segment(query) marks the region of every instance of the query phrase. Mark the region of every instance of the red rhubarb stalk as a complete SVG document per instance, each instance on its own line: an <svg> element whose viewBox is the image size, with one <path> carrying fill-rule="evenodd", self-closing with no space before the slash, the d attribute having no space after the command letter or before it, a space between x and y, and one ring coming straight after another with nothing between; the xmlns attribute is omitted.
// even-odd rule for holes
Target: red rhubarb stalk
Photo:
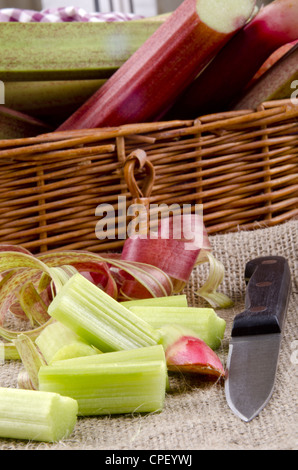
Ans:
<svg viewBox="0 0 298 470"><path fill-rule="evenodd" d="M298 45L298 40L297 40L290 43L288 43L282 46L272 53L268 59L263 64L255 75L252 80L248 85L248 87L252 85L262 76L269 70L283 57L290 51L294 48L297 43Z"/></svg>
<svg viewBox="0 0 298 470"><path fill-rule="evenodd" d="M251 15L255 5L255 0L218 0L214 1L206 0L185 0L157 30L123 65L99 90L57 129L62 130L115 126L129 123L142 122L157 120L163 113L171 107L177 98L235 33L245 24Z"/></svg>
<svg viewBox="0 0 298 470"><path fill-rule="evenodd" d="M261 9L254 19L238 32L219 53L215 59L209 65L186 90L175 104L169 113L169 117L173 119L178 115L180 119L187 118L187 119L196 118L204 114L226 110L231 107L230 103L235 101L244 88L254 76L266 60L275 50L284 45L298 39L298 0L275 0L274 2Z"/></svg>
<svg viewBox="0 0 298 470"><path fill-rule="evenodd" d="M234 107L235 110L248 109L255 109L264 102L272 100L290 99L294 92L294 88L298 75L298 44L292 49L276 63L264 74L257 80L241 95L239 100Z"/></svg>

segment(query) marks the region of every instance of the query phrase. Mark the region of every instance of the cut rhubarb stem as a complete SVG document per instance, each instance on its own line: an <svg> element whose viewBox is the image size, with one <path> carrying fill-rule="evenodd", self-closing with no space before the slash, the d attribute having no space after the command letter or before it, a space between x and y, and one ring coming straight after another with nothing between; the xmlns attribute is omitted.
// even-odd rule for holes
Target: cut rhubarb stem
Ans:
<svg viewBox="0 0 298 470"><path fill-rule="evenodd" d="M78 414L82 416L93 415L154 412L161 411L164 405L167 380L167 369L165 360L149 361L140 362L117 362L97 364L89 364L73 366L52 365L42 367L39 372L39 378L40 390L56 392L77 400L79 407Z"/></svg>
<svg viewBox="0 0 298 470"><path fill-rule="evenodd" d="M162 328L162 341L165 351L167 366L168 370L173 371L178 371L186 373L192 373L218 378L225 375L225 371L219 358L215 352L190 329L176 325L169 325Z"/></svg>
<svg viewBox="0 0 298 470"><path fill-rule="evenodd" d="M235 101L239 94L250 81L269 56L277 49L287 43L294 41L298 38L298 2L291 0L276 0L262 9L261 9L254 19L235 35L211 63L188 88L174 106L167 117L173 119L178 115L180 119L187 118L197 118L204 114L226 110L231 106L231 102Z"/></svg>
<svg viewBox="0 0 298 470"><path fill-rule="evenodd" d="M141 319L83 276L78 273L73 276L61 289L50 305L48 311L49 315L65 325L90 344L91 344L103 352L108 352L150 346L157 344L159 340L159 334L146 322Z"/></svg>
<svg viewBox="0 0 298 470"><path fill-rule="evenodd" d="M73 432L77 419L78 404L75 400L52 393L38 391L9 388L0 388L0 435L2 438L23 439L50 442L55 442L68 437Z"/></svg>
<svg viewBox="0 0 298 470"><path fill-rule="evenodd" d="M121 125L125 123L143 122L157 120L174 102L183 91L195 78L226 43L246 22L252 13L255 4L255 0L189 0L185 0L169 18L158 29L83 106L58 128L63 130Z"/></svg>
<svg viewBox="0 0 298 470"><path fill-rule="evenodd" d="M131 307L187 307L188 305L187 298L185 294L178 295L164 297L160 297L144 299L140 299L128 301L121 302L121 304L127 308L131 309Z"/></svg>
<svg viewBox="0 0 298 470"><path fill-rule="evenodd" d="M48 364L60 360L85 356L97 355L100 352L94 348L66 326L59 322L54 322L46 327L40 334L35 341L35 343Z"/></svg>
<svg viewBox="0 0 298 470"><path fill-rule="evenodd" d="M134 313L147 322L153 327L157 329L161 328L165 325L173 324L188 328L192 330L213 350L219 348L223 339L226 326L225 320L219 317L214 310L210 308L176 307L148 307L132 306L130 308Z"/></svg>
<svg viewBox="0 0 298 470"><path fill-rule="evenodd" d="M91 365L119 363L139 363L151 361L161 361L165 362L165 353L162 345L156 345L147 347L113 352L93 355L94 356L75 357L71 359L67 359L55 361L55 366L68 367L73 367ZM168 377L167 378L167 382L166 389L169 390L170 388Z"/></svg>
<svg viewBox="0 0 298 470"><path fill-rule="evenodd" d="M83 356L85 357L79 357L55 361L55 366L59 367L60 366L64 368L67 367L75 367L79 366L104 364L123 363L139 363L151 361L165 361L165 354L164 349L162 345L149 346L149 347L126 350L94 355L91 357Z"/></svg>

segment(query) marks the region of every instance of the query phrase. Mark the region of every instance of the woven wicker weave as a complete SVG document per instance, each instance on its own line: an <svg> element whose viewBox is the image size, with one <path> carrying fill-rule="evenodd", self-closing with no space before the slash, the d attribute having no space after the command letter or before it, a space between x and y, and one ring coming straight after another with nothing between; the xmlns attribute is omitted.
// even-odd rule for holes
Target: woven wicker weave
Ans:
<svg viewBox="0 0 298 470"><path fill-rule="evenodd" d="M152 203L203 204L205 224L209 234L274 225L297 216L298 186L297 164L298 158L298 106L288 101L266 102L257 111L241 111L205 116L195 121L178 121L129 125L111 129L98 129L55 133L24 139L0 141L0 177L1 183L0 218L0 243L20 244L34 253L63 249L87 249L95 252L120 248L124 240L100 241L96 238L95 229L98 219L95 215L96 206L106 202L117 207L118 195L131 197L123 174L123 165L128 155L137 149L145 150L148 160L154 165L156 176L150 199Z"/></svg>

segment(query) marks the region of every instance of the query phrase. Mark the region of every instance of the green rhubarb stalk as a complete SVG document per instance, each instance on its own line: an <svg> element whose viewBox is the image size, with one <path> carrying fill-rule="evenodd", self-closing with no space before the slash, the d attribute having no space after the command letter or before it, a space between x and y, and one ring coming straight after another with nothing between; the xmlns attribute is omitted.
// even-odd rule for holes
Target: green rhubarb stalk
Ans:
<svg viewBox="0 0 298 470"><path fill-rule="evenodd" d="M95 23L56 23L52 24L42 23L31 24L27 23L1 23L0 76L2 81L61 80L101 79L110 77L157 29L166 19L157 17L153 20L140 22L136 21Z"/></svg>
<svg viewBox="0 0 298 470"><path fill-rule="evenodd" d="M108 352L150 346L158 343L160 336L158 332L145 321L140 318L92 283L79 273L77 273L69 280L64 285L60 290L48 308L49 315L65 325L90 344L91 344L103 352Z"/></svg>
<svg viewBox="0 0 298 470"><path fill-rule="evenodd" d="M171 296L163 297L159 297L144 299L140 299L128 301L121 302L121 304L127 308L131 309L131 307L146 306L158 306L165 307L169 306L176 307L188 307L187 296L183 294L180 295Z"/></svg>
<svg viewBox="0 0 298 470"><path fill-rule="evenodd" d="M151 361L165 361L165 354L163 345L156 345L143 348L113 352L102 354L93 355L93 356L78 357L70 359L55 361L55 366L70 367L82 366L86 365L107 364L115 363L119 364L124 363L134 363L139 362L139 363ZM170 387L169 381L167 376L167 383L166 387L168 391Z"/></svg>
<svg viewBox="0 0 298 470"><path fill-rule="evenodd" d="M41 367L39 373L39 386L41 391L49 391L73 398L78 402L80 416L113 414L159 412L163 409L167 383L167 368L165 360L150 361L137 361L128 363L118 362L72 366L51 365Z"/></svg>
<svg viewBox="0 0 298 470"><path fill-rule="evenodd" d="M46 327L35 340L35 343L48 364L50 364L56 361L70 359L70 358L97 355L101 352L96 349L81 338L69 328L59 322L54 322Z"/></svg>
<svg viewBox="0 0 298 470"><path fill-rule="evenodd" d="M37 391L16 389L12 388L0 388L0 435L2 438L23 439L50 442L55 442L70 436L74 429L77 419L78 405L76 401L68 397L62 397L57 394Z"/></svg>
<svg viewBox="0 0 298 470"><path fill-rule="evenodd" d="M164 325L175 324L193 330L211 349L215 349L219 348L223 339L226 326L226 323L224 319L220 318L212 308L178 307L164 307L132 306L131 311L141 318L147 321L153 328L158 329L162 328Z"/></svg>
<svg viewBox="0 0 298 470"><path fill-rule="evenodd" d="M92 356L78 357L55 361L55 367L60 366L64 368L67 367L75 367L89 365L109 364L132 363L139 363L153 361L161 361L165 360L165 355L163 346L160 344L157 345L134 349L129 350L117 351L101 354L97 354Z"/></svg>

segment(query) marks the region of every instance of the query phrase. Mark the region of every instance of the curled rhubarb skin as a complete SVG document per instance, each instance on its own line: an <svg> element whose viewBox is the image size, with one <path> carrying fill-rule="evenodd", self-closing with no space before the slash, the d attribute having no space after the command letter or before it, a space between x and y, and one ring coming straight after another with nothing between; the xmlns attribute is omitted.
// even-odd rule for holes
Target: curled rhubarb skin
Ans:
<svg viewBox="0 0 298 470"><path fill-rule="evenodd" d="M178 114L180 119L189 119L196 118L204 114L222 111L229 109L242 91L258 71L269 56L276 50L282 46L298 39L298 0L275 0L274 2L261 9L256 16L229 41L216 57L182 94L167 115L167 119L174 119Z"/></svg>
<svg viewBox="0 0 298 470"><path fill-rule="evenodd" d="M235 33L244 25L251 14L256 0L190 0L185 0L158 29L120 68L98 91L57 129L64 130L112 126L117 126L127 123L143 122L157 120L171 107L177 98Z"/></svg>

